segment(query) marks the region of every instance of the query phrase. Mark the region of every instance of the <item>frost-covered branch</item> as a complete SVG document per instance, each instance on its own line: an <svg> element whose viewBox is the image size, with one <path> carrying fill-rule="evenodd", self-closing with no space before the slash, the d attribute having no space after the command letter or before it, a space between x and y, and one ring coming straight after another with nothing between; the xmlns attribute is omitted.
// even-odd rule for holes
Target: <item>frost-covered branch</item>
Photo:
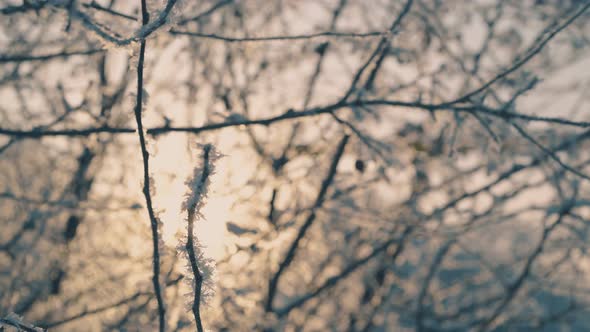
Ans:
<svg viewBox="0 0 590 332"><path fill-rule="evenodd" d="M195 320L196 327L199 332L203 332L203 327L200 308L200 304L206 300L211 294L211 278L213 271L213 261L206 257L194 233L194 225L196 220L201 218L201 211L208 193L210 181L210 177L214 172L214 163L220 156L211 144L203 145L202 165L194 169L192 177L187 180L188 191L182 207L187 213L187 236L184 248L180 248L181 253L188 261L188 267L194 278L187 278L192 289L193 294L191 307Z"/></svg>
<svg viewBox="0 0 590 332"><path fill-rule="evenodd" d="M42 332L47 330L43 330L45 329L23 322L23 318L15 314L10 314L4 318L0 317L0 331L4 331L4 327L12 327L17 329L17 331L34 332Z"/></svg>

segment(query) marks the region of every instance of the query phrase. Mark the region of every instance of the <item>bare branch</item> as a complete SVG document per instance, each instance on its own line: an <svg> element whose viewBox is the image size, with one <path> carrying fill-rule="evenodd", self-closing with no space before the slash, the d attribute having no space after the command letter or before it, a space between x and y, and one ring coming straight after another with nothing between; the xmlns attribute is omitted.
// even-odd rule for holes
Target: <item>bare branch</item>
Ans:
<svg viewBox="0 0 590 332"><path fill-rule="evenodd" d="M143 180L143 193L145 197L147 210L150 220L152 236L153 254L153 275L152 280L156 297L158 303L159 325L159 331L162 332L166 331L165 308L163 293L160 284L160 245L159 222L155 214L152 202L150 191L151 178L149 168L149 153L147 149L142 121L143 97L143 70L146 45L146 41L142 40L140 47L140 51L137 72L137 95L135 109L135 115L143 160L143 169L144 173ZM147 9L146 0L141 0L142 8L142 25L147 25L149 21L149 16Z"/></svg>
<svg viewBox="0 0 590 332"><path fill-rule="evenodd" d="M104 52L106 50L98 49L89 49L91 50L77 51L65 51L56 53L40 55L24 55L26 54L18 55L0 55L0 63L18 63L32 61L44 61L53 59L58 58L66 58L74 56L83 55L91 55Z"/></svg>
<svg viewBox="0 0 590 332"><path fill-rule="evenodd" d="M343 37L358 38L377 37L386 35L390 32L378 32L380 31L362 33L346 32L338 32L330 31L307 34L297 35L272 36L260 37L231 37L205 33L171 30L170 33L174 35L183 35L232 43L260 42L281 41L306 40L323 37L336 38Z"/></svg>
<svg viewBox="0 0 590 332"><path fill-rule="evenodd" d="M522 58L518 59L508 68L478 88L470 92L455 100L443 104L448 105L469 101L467 100L485 90L498 81L512 73L524 65L543 50L547 43L553 39L560 32L566 28L585 12L590 6L590 2L588 2L575 13L552 31L542 40L535 46L532 47Z"/></svg>
<svg viewBox="0 0 590 332"><path fill-rule="evenodd" d="M283 272L289 267L295 257L300 242L304 237L307 231L311 226L315 220L317 211L323 204L325 195L335 176L338 164L344 152L344 150L349 139L349 135L344 135L338 146L327 175L323 182L314 204L311 209L310 213L304 223L299 229L296 237L290 245L288 250L279 266L279 267L269 282L269 288L265 306L265 310L269 312L273 310L272 304L274 299L279 282Z"/></svg>

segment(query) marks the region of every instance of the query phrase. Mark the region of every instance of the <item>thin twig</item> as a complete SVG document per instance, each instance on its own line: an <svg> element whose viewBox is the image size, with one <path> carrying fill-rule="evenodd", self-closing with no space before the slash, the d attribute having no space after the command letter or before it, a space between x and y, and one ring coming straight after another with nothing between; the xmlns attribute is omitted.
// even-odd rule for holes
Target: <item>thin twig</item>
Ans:
<svg viewBox="0 0 590 332"><path fill-rule="evenodd" d="M59 320L54 321L40 324L46 328L54 328L71 322L85 317L101 313L110 309L119 307L125 305L127 305L143 296L148 296L152 293L140 291L130 296L111 304L109 304L92 309L86 309L80 312ZM181 274L180 276L168 281L165 286L169 287L175 285L184 278Z"/></svg>
<svg viewBox="0 0 590 332"><path fill-rule="evenodd" d="M392 37L409 11L413 3L413 0L408 0L400 13L391 25L387 35L384 35L379 42L379 43L374 51L357 72L354 77L350 86L344 95L341 99L342 102L346 101L352 94L355 90L357 84L360 80L364 72L376 57L378 56L387 49L386 45L390 42Z"/></svg>
<svg viewBox="0 0 590 332"><path fill-rule="evenodd" d="M68 136L72 137L81 136L88 136L93 134L104 133L118 134L119 133L134 133L137 131L132 128L118 128L103 126L101 127L78 129L69 129L47 130L40 129L26 130L0 128L0 135L22 138L36 138L56 136Z"/></svg>
<svg viewBox="0 0 590 332"><path fill-rule="evenodd" d="M137 72L137 95L135 109L135 116L137 124L139 139L142 153L144 177L143 191L150 220L152 234L153 256L153 275L152 280L158 305L159 325L159 331L162 332L166 331L165 314L165 306L162 291L160 285L160 259L159 244L160 240L159 231L159 224L153 208L150 190L149 155L147 148L142 121L143 71L146 45L146 41L142 40L140 46L140 51ZM146 0L141 0L142 14L142 23L145 27L149 22L149 14L147 10Z"/></svg>
<svg viewBox="0 0 590 332"><path fill-rule="evenodd" d="M377 247L369 254L360 259L356 260L340 272L339 274L329 278L313 291L301 297L282 308L276 310L277 314L281 317L286 315L294 309L300 307L308 301L338 284L338 282L342 280L361 267L366 265L370 261L389 248L396 243L401 243L413 228L408 227L401 238L391 238Z"/></svg>
<svg viewBox="0 0 590 332"><path fill-rule="evenodd" d="M278 284L283 272L289 267L295 257L300 242L305 236L307 231L311 226L315 220L317 211L323 204L325 195L335 176L339 162L340 161L347 143L349 139L349 135L344 135L338 146L327 175L323 181L317 197L308 217L300 228L295 238L291 244L285 256L280 264L278 269L269 282L269 287L268 294L265 306L265 310L270 313L273 309L272 304L275 296Z"/></svg>
<svg viewBox="0 0 590 332"><path fill-rule="evenodd" d="M536 146L562 167L566 170L586 180L590 180L590 177L563 162L554 152L544 146L540 143L533 137L526 132L522 127L515 123L510 123L524 138L528 140Z"/></svg>
<svg viewBox="0 0 590 332"><path fill-rule="evenodd" d="M193 17L189 18L181 19L178 23L178 25L184 25L190 22L196 22L210 15L219 9L227 5L231 4L234 0L222 0L212 6L208 9L200 13Z"/></svg>
<svg viewBox="0 0 590 332"><path fill-rule="evenodd" d="M158 16L153 20L146 23L142 24L142 28L133 33L132 35L126 38L122 38L117 35L112 33L107 29L94 21L92 18L82 11L75 10L72 17L81 21L84 26L93 31L104 40L119 46L125 46L140 41L144 41L152 34L163 26L168 22L168 16L172 10L177 1L178 0L168 0L163 10L160 11ZM142 22L145 22L143 13L142 9Z"/></svg>
<svg viewBox="0 0 590 332"><path fill-rule="evenodd" d="M356 38L377 37L385 35L389 32L376 31L364 33L344 32L335 32L331 31L307 34L278 36L254 37L233 37L196 32L172 30L169 32L174 35L183 35L208 39L232 43L255 42L280 41L307 40L322 37L347 37Z"/></svg>
<svg viewBox="0 0 590 332"><path fill-rule="evenodd" d="M83 3L82 5L87 8L91 8L119 17L134 21L139 21L136 17L129 15L113 10L113 9L102 6L95 1L94 0L89 3Z"/></svg>
<svg viewBox="0 0 590 332"><path fill-rule="evenodd" d="M535 46L531 48L529 52L522 58L514 62L512 66L500 73L480 87L470 92L455 100L443 104L449 105L467 101L474 96L485 90L498 81L520 68L539 53L540 53L547 43L553 39L557 34L566 28L589 8L590 8L590 2L587 2L582 8L547 35L546 37Z"/></svg>
<svg viewBox="0 0 590 332"><path fill-rule="evenodd" d="M56 58L66 58L79 55L92 55L98 53L106 51L102 49L89 49L91 50L73 51L70 52L66 51L55 53L39 55L20 54L6 55L0 55L0 63L8 63L12 62L16 63L34 61L43 61L50 60Z"/></svg>

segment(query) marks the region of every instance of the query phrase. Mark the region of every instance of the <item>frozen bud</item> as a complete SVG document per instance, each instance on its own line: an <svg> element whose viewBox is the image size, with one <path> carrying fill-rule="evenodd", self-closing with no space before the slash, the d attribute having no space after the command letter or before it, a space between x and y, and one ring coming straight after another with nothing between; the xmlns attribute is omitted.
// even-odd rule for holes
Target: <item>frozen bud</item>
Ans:
<svg viewBox="0 0 590 332"><path fill-rule="evenodd" d="M365 164L363 160L359 159L358 158L355 162L355 168L358 172L363 173L364 173L365 169Z"/></svg>

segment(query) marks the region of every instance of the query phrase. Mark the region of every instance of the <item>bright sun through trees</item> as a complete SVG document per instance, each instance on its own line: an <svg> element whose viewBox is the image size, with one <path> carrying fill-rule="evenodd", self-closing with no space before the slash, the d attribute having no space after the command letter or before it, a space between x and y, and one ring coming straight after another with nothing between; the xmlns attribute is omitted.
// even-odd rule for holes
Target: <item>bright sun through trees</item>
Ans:
<svg viewBox="0 0 590 332"><path fill-rule="evenodd" d="M590 260L588 253L590 221L590 0L0 0L0 331L490 331L590 331Z"/></svg>

